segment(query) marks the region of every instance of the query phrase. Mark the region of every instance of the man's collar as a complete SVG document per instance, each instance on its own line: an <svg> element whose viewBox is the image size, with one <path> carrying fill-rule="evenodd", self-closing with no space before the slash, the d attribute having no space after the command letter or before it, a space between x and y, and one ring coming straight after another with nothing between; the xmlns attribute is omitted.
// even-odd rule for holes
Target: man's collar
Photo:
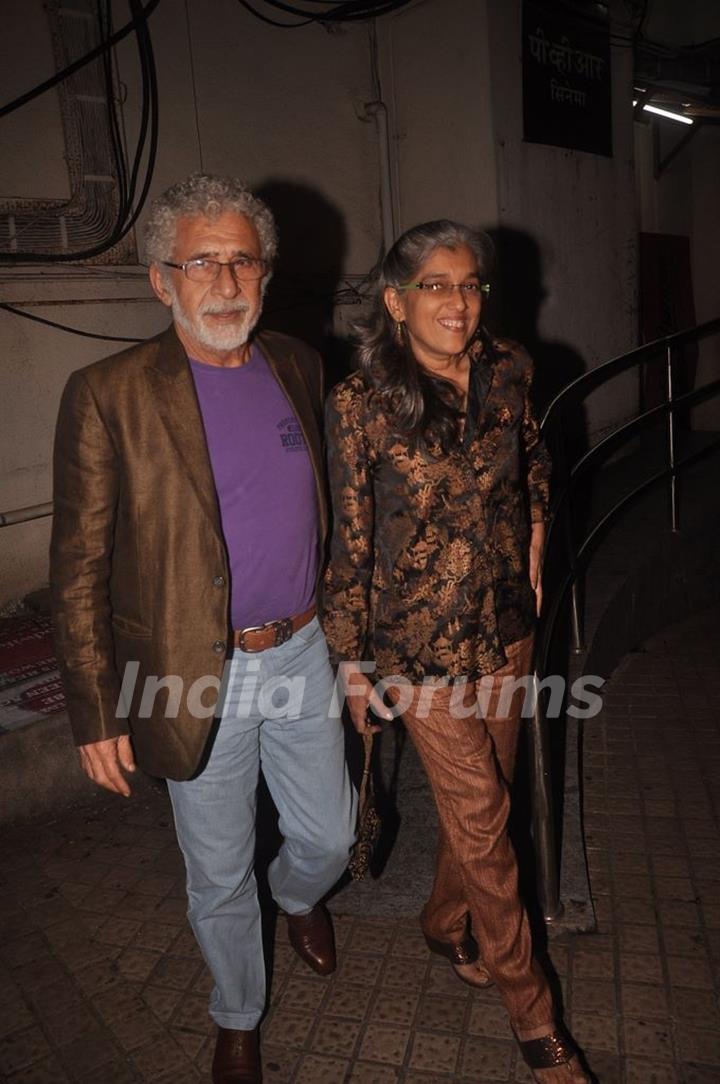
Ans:
<svg viewBox="0 0 720 1084"><path fill-rule="evenodd" d="M187 370L187 358L185 350L177 335L174 325L171 325L155 339L156 351L152 361L152 367L167 377L175 379Z"/></svg>

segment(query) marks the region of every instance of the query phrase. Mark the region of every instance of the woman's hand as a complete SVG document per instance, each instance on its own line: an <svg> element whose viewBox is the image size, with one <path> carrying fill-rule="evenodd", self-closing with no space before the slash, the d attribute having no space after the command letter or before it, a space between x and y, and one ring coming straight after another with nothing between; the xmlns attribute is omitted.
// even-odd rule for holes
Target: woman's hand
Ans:
<svg viewBox="0 0 720 1084"><path fill-rule="evenodd" d="M532 523L529 557L529 573L530 581L536 597L536 612L539 617L542 604L542 568L545 539L545 525L543 521L536 521Z"/></svg>
<svg viewBox="0 0 720 1084"><path fill-rule="evenodd" d="M352 722L358 733L363 734L379 732L381 727L372 721L368 714L370 710L380 719L391 721L394 717L391 709L386 707L373 684L357 665L351 662L343 662L338 665L338 673Z"/></svg>

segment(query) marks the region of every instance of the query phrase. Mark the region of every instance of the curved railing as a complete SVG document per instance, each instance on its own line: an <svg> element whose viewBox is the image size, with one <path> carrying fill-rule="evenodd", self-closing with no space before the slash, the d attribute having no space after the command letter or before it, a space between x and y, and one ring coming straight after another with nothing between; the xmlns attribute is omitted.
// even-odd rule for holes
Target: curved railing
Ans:
<svg viewBox="0 0 720 1084"><path fill-rule="evenodd" d="M674 388L681 354L685 348L720 332L720 317L692 328L649 343L596 367L567 385L549 405L540 425L545 439L558 450L558 471L546 537L546 568L565 568L550 589L545 583L545 601L536 643L535 672L539 681L547 674L551 652L560 622L568 616L568 602L573 651L578 655L584 650L583 579L589 558L610 525L652 487L666 482L669 496L669 529L680 530L677 491L679 475L694 463L720 450L720 438L709 441L700 449L678 456L677 415L720 394L720 379L716 379L695 390L677 395ZM636 412L573 462L567 462L563 422L571 409L577 412L586 395L620 374L639 367L663 364L665 402ZM574 499L592 467L596 467L611 453L615 453L647 427L665 418L664 466L649 471L631 490L623 495L578 539L578 519ZM539 901L547 921L558 918L561 910L551 779L548 725L539 696L530 728L530 754L533 826L538 874Z"/></svg>

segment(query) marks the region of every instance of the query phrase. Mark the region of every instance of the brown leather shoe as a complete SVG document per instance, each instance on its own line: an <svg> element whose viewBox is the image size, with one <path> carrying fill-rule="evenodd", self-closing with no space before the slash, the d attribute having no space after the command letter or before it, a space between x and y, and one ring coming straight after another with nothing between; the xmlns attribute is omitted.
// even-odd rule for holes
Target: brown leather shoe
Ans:
<svg viewBox="0 0 720 1084"><path fill-rule="evenodd" d="M251 1030L236 1030L219 1027L212 1067L212 1084L262 1084L262 1076L259 1047L259 1031L257 1027Z"/></svg>
<svg viewBox="0 0 720 1084"><path fill-rule="evenodd" d="M331 974L336 968L336 956L332 923L329 914L322 905L318 904L307 914L301 915L287 914L288 930L290 943L301 959L318 974L325 976Z"/></svg>

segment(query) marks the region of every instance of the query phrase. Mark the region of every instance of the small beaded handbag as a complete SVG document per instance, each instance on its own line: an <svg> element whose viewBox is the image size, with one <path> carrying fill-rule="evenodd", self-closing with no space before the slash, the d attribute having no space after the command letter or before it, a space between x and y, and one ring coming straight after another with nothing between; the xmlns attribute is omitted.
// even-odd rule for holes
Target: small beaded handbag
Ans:
<svg viewBox="0 0 720 1084"><path fill-rule="evenodd" d="M364 765L359 794L356 841L352 850L348 868L352 880L360 881L368 871L374 850L380 835L381 823L376 807L371 765L374 735L370 732L362 735L364 744Z"/></svg>

